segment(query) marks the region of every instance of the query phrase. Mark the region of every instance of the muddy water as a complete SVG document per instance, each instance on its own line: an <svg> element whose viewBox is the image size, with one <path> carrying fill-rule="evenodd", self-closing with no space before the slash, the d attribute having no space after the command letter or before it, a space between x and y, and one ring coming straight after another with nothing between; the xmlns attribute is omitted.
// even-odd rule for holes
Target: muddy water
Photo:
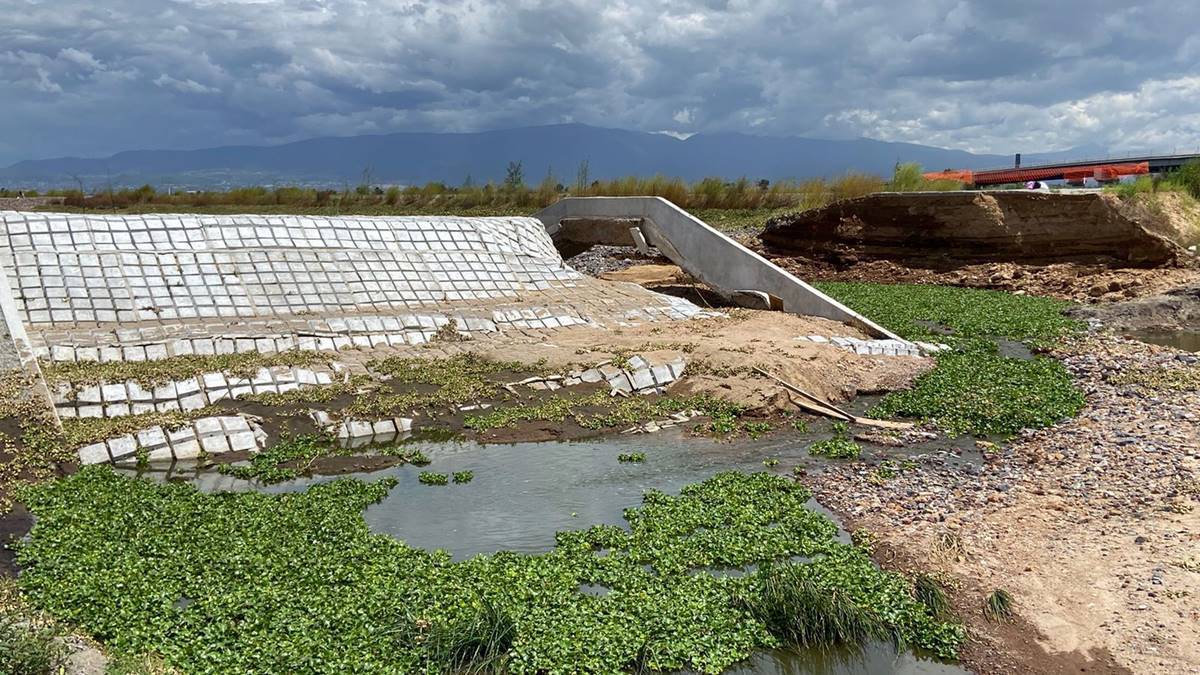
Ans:
<svg viewBox="0 0 1200 675"><path fill-rule="evenodd" d="M368 508L364 515L371 528L417 547L445 550L457 560L501 550L538 553L554 547L554 532L602 523L624 526L623 510L640 504L643 493L650 488L675 493L686 484L701 481L722 470L790 472L797 466L815 471L824 460L807 455L807 447L813 440L830 437L829 422L814 422L811 434L781 433L758 441L744 438L728 441L692 436L678 429L655 434L614 436L584 441L480 445L472 442L426 442L413 444L432 460L430 467L396 466L360 476L367 480L391 475L400 482L383 502ZM795 653L779 651L761 653L727 671L743 675L822 673L833 675L900 673L907 675L965 673L962 669L904 653L897 655L890 645L879 643L858 652ZM899 459L911 454L949 451L954 442L943 441L905 450L864 445L864 460L871 461L884 456ZM263 489L222 475L175 470L175 478L189 477L204 489ZM442 472L473 470L475 479L467 485L425 486L416 479L422 470ZM264 488L271 492L293 491L335 478L317 477ZM645 463L620 463L616 455L625 452L645 452ZM772 467L763 466L767 459L779 461ZM166 477L152 468L148 476ZM817 503L809 506L826 513Z"/></svg>
<svg viewBox="0 0 1200 675"><path fill-rule="evenodd" d="M1157 345L1171 347L1185 351L1200 352L1200 330L1176 330L1147 329L1137 331L1127 332L1127 337L1139 341Z"/></svg>

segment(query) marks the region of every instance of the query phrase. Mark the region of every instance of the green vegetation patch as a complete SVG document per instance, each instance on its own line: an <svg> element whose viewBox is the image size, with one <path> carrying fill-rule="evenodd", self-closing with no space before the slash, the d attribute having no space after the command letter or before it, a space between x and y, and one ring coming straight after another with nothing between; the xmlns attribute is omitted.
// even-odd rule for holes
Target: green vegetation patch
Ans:
<svg viewBox="0 0 1200 675"><path fill-rule="evenodd" d="M273 484L294 479L310 473L314 464L322 458L363 453L362 449L351 449L338 446L334 439L326 434L286 437L266 450L254 454L246 464L221 463L216 466L219 472L245 480L256 480L262 484ZM376 454L400 458L404 462L420 466L428 464L429 460L420 450L400 444L375 450Z"/></svg>
<svg viewBox="0 0 1200 675"><path fill-rule="evenodd" d="M1031 348L1048 348L1081 327L1061 313L1070 304L1052 299L1013 295L1002 292L948 287L831 282L818 284L820 289L907 339L947 343L955 349L937 355L938 367L918 378L911 390L891 393L869 414L878 417L902 416L932 420L950 434L1011 435L1024 428L1041 428L1077 414L1084 404L1084 396L1074 386L1069 372L1060 362L1040 355L1028 360L1000 355L993 337L1020 342ZM952 331L949 335L940 333L939 325Z"/></svg>
<svg viewBox="0 0 1200 675"><path fill-rule="evenodd" d="M1054 299L1029 296L1019 296L999 291L923 285L889 285L853 282L821 282L816 284L819 289L898 334L905 339L946 343L956 347L968 342L1000 338L1021 342L1033 347L1050 347L1060 339L1080 329L1082 324L1063 315L1071 303ZM936 326L941 326L953 332L948 335L940 333Z"/></svg>
<svg viewBox="0 0 1200 675"><path fill-rule="evenodd" d="M418 480L419 482L426 485L437 486L444 486L448 484L449 480L448 474L424 471L419 473Z"/></svg>
<svg viewBox="0 0 1200 675"><path fill-rule="evenodd" d="M116 474L108 467L87 467L66 479L36 486L21 495L37 518L29 540L19 548L22 590L34 604L98 637L119 654L155 653L185 672L307 672L317 666L329 673L445 672L504 667L511 672L617 672L639 663L656 670L690 669L714 674L757 650L791 642L776 626L800 625L799 611L819 621L823 607L762 600L773 578L763 571L799 555L813 562L789 564L787 573L838 597L837 612L851 612L908 644L951 658L965 637L962 627L935 619L914 596L910 581L878 569L862 549L837 542L835 524L804 506L811 494L792 480L767 474L725 473L684 488L679 496L649 491L640 507L627 510L628 530L610 525L558 533L556 548L540 556L502 552L453 563L445 553L420 550L368 530L361 510L385 497L395 481L338 480L289 494L235 493L205 494L186 484L161 485ZM743 578L709 574L706 568L765 566ZM600 597L579 591L582 583L610 589ZM776 607L769 616L753 608Z"/></svg>
<svg viewBox="0 0 1200 675"><path fill-rule="evenodd" d="M980 350L939 355L937 368L919 377L911 390L890 393L869 413L878 417L912 417L931 420L949 434L1012 435L1024 428L1042 428L1076 415L1085 403L1084 396L1074 385L1064 366L1056 360L1040 357L1028 361L1004 357Z"/></svg>
<svg viewBox="0 0 1200 675"><path fill-rule="evenodd" d="M60 464L79 460L64 441L63 436L53 422L53 414L48 402L34 392L34 381L20 369L0 374L0 515L8 513L12 506L11 492L19 483L44 480L56 476Z"/></svg>
<svg viewBox="0 0 1200 675"><path fill-rule="evenodd" d="M813 443L809 448L810 455L819 456L835 459L853 459L861 456L862 447L850 438L849 425L841 420L832 424L834 434L832 438Z"/></svg>
<svg viewBox="0 0 1200 675"><path fill-rule="evenodd" d="M599 391L589 394L562 395L529 405L496 407L483 414L467 416L464 421L464 427L479 432L514 426L523 422L537 421L562 422L571 419L583 428L596 430L618 427L627 427L667 417L680 412L695 411L711 418L710 431L723 434L745 428L747 423L737 421L745 410L737 404L707 395L697 395L685 397L656 397L648 396L614 397L607 391Z"/></svg>
<svg viewBox="0 0 1200 675"><path fill-rule="evenodd" d="M860 456L862 449L859 444L850 439L842 437L837 437L813 443L809 448L809 453L814 456L820 456L835 459L853 459Z"/></svg>
<svg viewBox="0 0 1200 675"><path fill-rule="evenodd" d="M620 463L642 463L646 461L646 456L644 452L636 452L632 453L620 453L617 458Z"/></svg>
<svg viewBox="0 0 1200 675"><path fill-rule="evenodd" d="M387 417L400 412L411 412L419 408L453 407L476 401L496 398L501 395L502 385L495 376L506 373L549 375L554 373L541 361L532 364L514 361L495 361L470 352L445 358L390 357L368 363L368 368L379 375L389 378L394 384L415 386L413 390L397 393L380 390L369 392L356 399L345 411L352 417L371 418Z"/></svg>
<svg viewBox="0 0 1200 675"><path fill-rule="evenodd" d="M104 382L136 381L145 387L191 378L209 372L226 372L239 377L252 377L260 368L310 366L327 362L330 358L328 354L301 350L290 350L274 354L262 354L255 352L218 355L190 355L150 361L76 362L63 362L41 361L40 366L47 383L67 382L76 387Z"/></svg>

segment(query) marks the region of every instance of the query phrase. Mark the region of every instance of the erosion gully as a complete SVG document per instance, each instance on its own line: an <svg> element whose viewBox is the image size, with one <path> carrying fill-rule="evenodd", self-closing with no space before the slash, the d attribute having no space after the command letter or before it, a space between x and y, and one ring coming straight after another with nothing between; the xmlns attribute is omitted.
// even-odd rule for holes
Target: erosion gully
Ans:
<svg viewBox="0 0 1200 675"><path fill-rule="evenodd" d="M396 537L416 547L445 550L457 560L503 550L530 553L544 552L554 547L556 531L582 528L599 523L624 526L623 510L640 504L643 493L650 488L675 493L686 484L702 481L723 470L791 472L797 467L816 472L828 460L808 455L807 445L833 435L829 421L815 421L806 432L782 431L759 439L720 440L676 428L652 434L614 435L578 441L486 444L463 440L410 441L433 462L427 467L400 465L354 475L369 479L392 475L400 482L382 502L366 509L365 520L374 531ZM947 675L967 672L957 665L938 662L911 652L896 653L890 644L877 643L860 650L762 652L725 672L747 675L816 673L839 675L891 673L909 675ZM262 490L275 493L300 490L341 476L316 476L265 487L205 469L178 465L129 471L153 480L188 480L204 490ZM927 453L945 453L957 461L979 462L973 444L941 439L902 448L887 448L864 443L861 461L874 462ZM444 472L473 471L474 479L466 485L426 486L417 481L421 470ZM628 452L643 452L647 457L643 463L621 463L616 456ZM831 514L813 500L808 506L833 518ZM858 399L853 407L867 407L871 399ZM709 573L740 574L747 570L722 570ZM606 589L580 589L584 592L602 592ZM779 460L768 467L764 460Z"/></svg>

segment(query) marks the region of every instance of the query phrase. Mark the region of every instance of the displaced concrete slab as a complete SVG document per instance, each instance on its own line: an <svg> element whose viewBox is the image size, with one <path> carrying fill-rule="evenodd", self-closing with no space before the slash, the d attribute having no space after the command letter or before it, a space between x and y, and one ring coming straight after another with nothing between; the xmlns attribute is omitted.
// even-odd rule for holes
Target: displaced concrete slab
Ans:
<svg viewBox="0 0 1200 675"><path fill-rule="evenodd" d="M741 300L757 308L777 308L787 312L828 318L854 325L877 337L895 339L899 337L790 274L667 200L659 197L590 197L563 199L536 214L552 237L565 235L573 245L581 241L572 223L613 221L609 229L618 236L628 229L631 219L640 219L639 227L646 241L692 276L732 300ZM626 234L614 243L625 243L632 238Z"/></svg>

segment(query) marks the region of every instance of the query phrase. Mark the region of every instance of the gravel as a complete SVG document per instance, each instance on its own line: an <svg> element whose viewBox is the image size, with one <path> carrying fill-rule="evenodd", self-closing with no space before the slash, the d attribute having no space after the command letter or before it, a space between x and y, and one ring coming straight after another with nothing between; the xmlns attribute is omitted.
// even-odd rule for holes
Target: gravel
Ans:
<svg viewBox="0 0 1200 675"><path fill-rule="evenodd" d="M654 255L648 256L642 254L634 247L595 245L589 249L566 260L567 265L578 271L591 276L598 276L603 273L622 270L636 265L651 264L666 264L670 263L665 258L657 254L657 249L650 249Z"/></svg>
<svg viewBox="0 0 1200 675"><path fill-rule="evenodd" d="M1157 387L1150 384L1122 384L1134 373L1198 368L1191 358L1180 358L1180 352L1111 336L1091 335L1070 342L1054 353L1070 370L1078 387L1087 395L1087 405L1080 416L1045 429L1024 431L1007 444L965 441L960 448L916 457L895 477L879 481L875 465L864 463L832 464L812 479L820 500L831 509L856 519L868 513L884 516L894 524L941 521L963 510L1000 508L1014 503L1023 494L1049 495L1061 499L1065 507L1078 506L1093 514L1138 514L1161 510L1187 510L1200 501L1200 481L1196 480L1200 456L1200 390Z"/></svg>

